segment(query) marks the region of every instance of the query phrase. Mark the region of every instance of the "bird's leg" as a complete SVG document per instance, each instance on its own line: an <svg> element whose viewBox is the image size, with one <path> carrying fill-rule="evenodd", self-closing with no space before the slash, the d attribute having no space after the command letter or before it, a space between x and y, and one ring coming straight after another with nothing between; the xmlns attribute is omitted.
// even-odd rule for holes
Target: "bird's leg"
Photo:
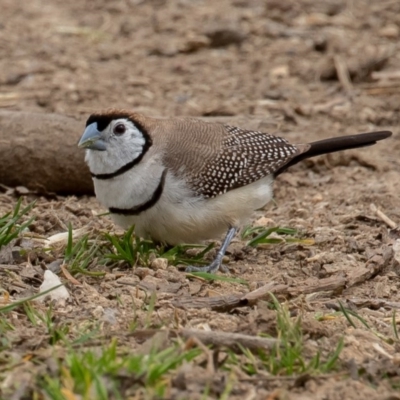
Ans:
<svg viewBox="0 0 400 400"><path fill-rule="evenodd" d="M221 271L226 273L230 270L222 264L223 258L228 247L236 233L238 228L234 227L230 227L228 230L223 242L218 252L216 257L209 265L202 267L188 266L185 271L188 272L201 272L214 273L221 269Z"/></svg>

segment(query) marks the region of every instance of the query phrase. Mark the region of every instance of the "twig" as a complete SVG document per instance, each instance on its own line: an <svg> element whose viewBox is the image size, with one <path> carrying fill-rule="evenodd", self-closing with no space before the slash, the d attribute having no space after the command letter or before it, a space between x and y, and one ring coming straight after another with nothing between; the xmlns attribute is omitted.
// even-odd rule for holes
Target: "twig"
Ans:
<svg viewBox="0 0 400 400"><path fill-rule="evenodd" d="M393 257L393 250L391 246L386 246L386 245L379 249L378 249L374 255L368 259L365 267L360 267L355 269L348 275L346 284L346 288L348 288L361 283L374 277L384 269L388 266Z"/></svg>
<svg viewBox="0 0 400 400"><path fill-rule="evenodd" d="M21 271L22 269L22 267L21 266L13 265L4 264L0 264L0 273L2 270L17 271Z"/></svg>
<svg viewBox="0 0 400 400"><path fill-rule="evenodd" d="M266 349L271 349L279 343L279 339L268 338L264 338L236 333L216 331L188 330L184 329L176 334L185 338L195 337L206 345L223 346L239 350L238 344L251 350Z"/></svg>
<svg viewBox="0 0 400 400"><path fill-rule="evenodd" d="M339 298L335 300L340 301L344 304L348 302L358 308L368 308L373 310L377 310L380 308L384 307L392 309L400 309L400 302L394 302L388 301L384 299L376 298L371 299L369 298L354 298ZM331 300L323 304L328 308L334 309L339 312L340 308L336 303L332 303L332 300Z"/></svg>
<svg viewBox="0 0 400 400"><path fill-rule="evenodd" d="M395 80L400 79L400 70L395 70L397 71L376 71L371 74L372 79L377 80Z"/></svg>
<svg viewBox="0 0 400 400"><path fill-rule="evenodd" d="M213 352L198 338L194 336L191 336L186 343L186 347L192 347L192 345L196 345L197 347L201 348L207 359L207 365L206 370L208 375L216 374L215 373L215 367L214 363Z"/></svg>
<svg viewBox="0 0 400 400"><path fill-rule="evenodd" d="M302 294L307 294L319 292L328 292L326 291L341 292L345 287L346 283L346 279L341 276L333 276L328 278L307 280L299 283L294 287L289 288L289 294L294 297L298 296Z"/></svg>
<svg viewBox="0 0 400 400"><path fill-rule="evenodd" d="M205 345L210 345L218 347L227 347L235 351L240 351L240 345L251 350L270 349L281 342L277 339L260 337L228 332L216 331L193 330L189 329L182 329L180 330L169 330L167 335L171 338L180 337L186 339L194 338L201 341ZM128 336L132 336L138 339L146 340L150 337L156 334L160 330L138 330L128 334Z"/></svg>
<svg viewBox="0 0 400 400"><path fill-rule="evenodd" d="M63 262L60 267L66 279L73 284L77 286L82 286L82 284L75 278L74 278L68 270L65 264Z"/></svg>
<svg viewBox="0 0 400 400"><path fill-rule="evenodd" d="M243 299L243 294L234 294L230 295L223 296L201 297L188 297L178 298L172 302L173 306L185 309L194 308L196 309L209 308L215 311L222 312L227 312L235 308L247 306L249 302L245 299Z"/></svg>
<svg viewBox="0 0 400 400"><path fill-rule="evenodd" d="M271 381L275 381L273 380L282 381L293 381L304 378L309 378L313 380L318 380L335 378L349 375L348 372L336 372L338 373L324 374L308 375L307 373L300 375L294 374L296 375L281 375L259 376L257 375L253 377L244 378L240 378L240 382L248 382Z"/></svg>
<svg viewBox="0 0 400 400"><path fill-rule="evenodd" d="M385 214L374 205L376 204L371 203L370 207L371 211L375 213L377 216L379 218L385 223L392 229L393 229L397 228L397 224L392 220Z"/></svg>
<svg viewBox="0 0 400 400"><path fill-rule="evenodd" d="M334 64L338 78L339 81L343 88L347 93L351 93L353 90L353 86L350 78L350 74L346 63L340 55L335 55L334 58Z"/></svg>
<svg viewBox="0 0 400 400"><path fill-rule="evenodd" d="M176 307L185 309L190 308L209 308L216 311L225 312L238 307L251 306L262 300L266 300L270 299L270 293L277 295L283 295L291 297L296 297L302 294L331 291L340 292L345 288L346 282L346 278L339 276L332 276L332 277L321 279L308 279L297 284L293 287L286 285L271 282L253 291L246 294L234 294L226 296L202 297L194 297L178 298L171 303Z"/></svg>

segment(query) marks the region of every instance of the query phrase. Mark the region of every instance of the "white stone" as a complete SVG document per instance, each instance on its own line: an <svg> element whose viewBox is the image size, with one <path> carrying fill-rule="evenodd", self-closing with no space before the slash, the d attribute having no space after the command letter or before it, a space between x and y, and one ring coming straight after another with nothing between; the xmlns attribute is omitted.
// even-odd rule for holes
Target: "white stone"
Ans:
<svg viewBox="0 0 400 400"><path fill-rule="evenodd" d="M65 302L70 296L68 291L65 286L61 286L51 291L47 294L38 298L39 301L43 301L47 296L50 296L51 300L55 300L58 304L59 303L65 304ZM59 277L50 270L46 270L44 274L44 280L42 284L39 289L40 293L44 292L61 284Z"/></svg>
<svg viewBox="0 0 400 400"><path fill-rule="evenodd" d="M163 270L167 269L168 265L168 260L165 258L155 258L151 263L151 267L154 269L158 270L159 269Z"/></svg>

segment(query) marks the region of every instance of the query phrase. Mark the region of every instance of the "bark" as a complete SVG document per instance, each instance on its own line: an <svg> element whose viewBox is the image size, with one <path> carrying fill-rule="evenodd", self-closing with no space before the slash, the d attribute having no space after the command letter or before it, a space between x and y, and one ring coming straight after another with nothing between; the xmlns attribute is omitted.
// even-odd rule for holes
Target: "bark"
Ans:
<svg viewBox="0 0 400 400"><path fill-rule="evenodd" d="M79 119L53 114L43 114L24 112L0 111L0 183L7 186L24 186L32 190L45 193L52 192L60 194L93 194L93 183L87 166L84 161L84 151L76 147L77 143L83 131L85 118Z"/></svg>

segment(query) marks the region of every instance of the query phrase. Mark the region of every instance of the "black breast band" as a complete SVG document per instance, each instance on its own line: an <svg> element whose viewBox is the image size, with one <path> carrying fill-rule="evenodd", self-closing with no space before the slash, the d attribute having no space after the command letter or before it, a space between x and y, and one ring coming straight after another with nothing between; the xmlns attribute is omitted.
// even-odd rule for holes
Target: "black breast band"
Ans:
<svg viewBox="0 0 400 400"><path fill-rule="evenodd" d="M163 192L166 176L169 169L165 168L161 176L159 183L157 187L150 198L150 199L141 204L132 207L127 209L116 208L112 207L109 208L110 213L124 215L138 215L144 211L148 210L156 204L160 198Z"/></svg>

